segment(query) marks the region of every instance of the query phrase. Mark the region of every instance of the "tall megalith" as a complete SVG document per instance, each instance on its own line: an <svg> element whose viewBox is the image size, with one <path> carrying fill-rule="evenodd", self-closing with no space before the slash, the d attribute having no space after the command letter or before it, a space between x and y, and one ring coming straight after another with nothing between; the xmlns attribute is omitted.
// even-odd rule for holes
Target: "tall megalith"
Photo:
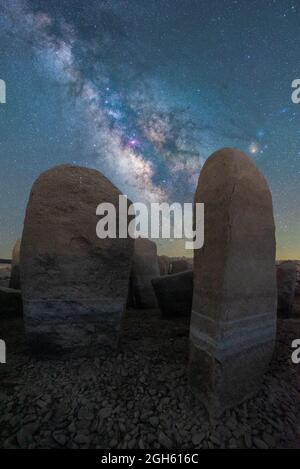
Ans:
<svg viewBox="0 0 300 469"><path fill-rule="evenodd" d="M143 238L137 238L135 241L134 253L133 258L131 276L131 286L134 306L138 308L154 308L157 306L155 294L151 283L152 279L160 275L158 261L156 244L151 240Z"/></svg>
<svg viewBox="0 0 300 469"><path fill-rule="evenodd" d="M276 328L276 301L275 232L271 194L265 179L247 155L236 149L226 148L214 153L206 162L201 172L195 197L195 202L205 203L205 239L203 248L194 251L194 286L193 303L190 332L190 352L189 375L192 391L205 405L211 416L218 416L226 409L236 405L253 395L258 389L273 352Z"/></svg>
<svg viewBox="0 0 300 469"><path fill-rule="evenodd" d="M68 165L63 165L52 168L41 175L33 185L27 208L21 246L21 282L24 310L25 327L30 344L38 349L42 348L46 351L63 349L91 351L95 347L115 347L127 297L131 260L133 252L133 240L129 238L99 239L96 233L96 228L99 218L96 214L96 208L100 203L109 202L115 206L118 226L120 191L106 178L96 170Z"/></svg>

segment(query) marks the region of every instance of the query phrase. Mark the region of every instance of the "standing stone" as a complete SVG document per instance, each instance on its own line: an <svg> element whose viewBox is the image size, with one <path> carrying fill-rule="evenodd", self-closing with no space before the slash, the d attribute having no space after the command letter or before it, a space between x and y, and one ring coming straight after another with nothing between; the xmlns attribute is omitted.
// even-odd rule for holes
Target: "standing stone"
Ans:
<svg viewBox="0 0 300 469"><path fill-rule="evenodd" d="M9 287L13 289L19 289L21 288L20 283L20 251L21 241L22 240L18 239L15 244L13 249L12 256L12 261L11 272L10 283Z"/></svg>
<svg viewBox="0 0 300 469"><path fill-rule="evenodd" d="M96 234L96 226L101 217L95 215L98 204L108 202L115 206L118 226L119 214L119 190L98 171L70 165L62 165L51 169L42 174L33 185L26 213L21 248L21 281L26 332L32 346L38 350L55 351L62 349L90 352L95 348L115 347L127 296L131 260L133 252L133 240L116 238L99 239Z"/></svg>
<svg viewBox="0 0 300 469"><path fill-rule="evenodd" d="M297 267L295 262L291 261L286 261L280 263L277 267L277 280L278 302L278 314L284 317L291 317L292 313L295 296L297 281Z"/></svg>
<svg viewBox="0 0 300 469"><path fill-rule="evenodd" d="M11 265L9 265L3 264L5 265L0 264L0 287L10 288L9 287L10 283L11 271Z"/></svg>
<svg viewBox="0 0 300 469"><path fill-rule="evenodd" d="M168 273L174 274L187 271L193 269L193 261L192 259L182 258L174 258L176 259L171 259L170 266L170 272Z"/></svg>
<svg viewBox="0 0 300 469"><path fill-rule="evenodd" d="M161 276L168 275L170 272L170 258L167 256L158 256L158 260L160 273Z"/></svg>
<svg viewBox="0 0 300 469"><path fill-rule="evenodd" d="M300 318L300 262L298 261L295 262L296 266L296 281L295 296L293 306L293 317L298 318Z"/></svg>
<svg viewBox="0 0 300 469"><path fill-rule="evenodd" d="M300 261L295 261L296 269L296 283L295 294L296 296L300 296Z"/></svg>
<svg viewBox="0 0 300 469"><path fill-rule="evenodd" d="M156 244L148 239L142 238L135 239L134 253L132 265L131 278L131 286L134 306L138 308L155 308L157 304L153 288L151 282L152 278L159 276L159 269Z"/></svg>
<svg viewBox="0 0 300 469"><path fill-rule="evenodd" d="M205 233L204 248L194 251L194 285L193 306L190 331L190 356L189 371L191 387L194 393L204 404L212 417L220 415L225 410L240 403L256 393L272 356L276 329L276 283L275 260L275 232L271 194L264 178L247 155L233 148L225 148L213 154L206 162L201 172L195 197L195 202L205 203Z"/></svg>
<svg viewBox="0 0 300 469"><path fill-rule="evenodd" d="M190 317L192 305L193 291L193 271L187 271L185 272L181 272L177 274L168 275L159 277L152 280L152 284L157 298L157 300L163 319L173 319L179 317Z"/></svg>

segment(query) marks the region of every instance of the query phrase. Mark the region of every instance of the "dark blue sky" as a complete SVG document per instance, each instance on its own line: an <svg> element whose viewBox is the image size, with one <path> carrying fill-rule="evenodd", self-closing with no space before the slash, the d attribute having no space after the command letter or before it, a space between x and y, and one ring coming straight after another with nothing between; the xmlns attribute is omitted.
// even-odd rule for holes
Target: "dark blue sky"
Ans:
<svg viewBox="0 0 300 469"><path fill-rule="evenodd" d="M7 82L7 105L0 105L0 227L0 257L9 256L14 241L21 234L25 208L32 183L41 172L56 164L71 162L99 169L133 200L176 201L192 201L198 176L203 162L216 149L225 146L236 146L250 154L269 182L273 195L277 232L278 258L300 258L299 184L300 168L300 107L291 102L291 81L300 77L300 3L292 0L148 0L30 1L0 0L0 77ZM160 246L161 251L174 254L182 247L174 243Z"/></svg>

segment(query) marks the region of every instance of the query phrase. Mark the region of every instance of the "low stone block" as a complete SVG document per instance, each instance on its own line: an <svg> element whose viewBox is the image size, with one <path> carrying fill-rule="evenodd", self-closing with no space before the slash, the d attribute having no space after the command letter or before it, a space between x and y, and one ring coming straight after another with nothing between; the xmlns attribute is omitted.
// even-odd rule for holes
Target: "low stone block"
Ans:
<svg viewBox="0 0 300 469"><path fill-rule="evenodd" d="M135 239L135 245L131 271L131 300L134 307L143 309L154 308L157 306L156 299L152 285L151 280L159 275L159 269L156 244L148 239L142 238Z"/></svg>
<svg viewBox="0 0 300 469"><path fill-rule="evenodd" d="M189 317L191 313L193 290L193 271L188 271L175 274L162 276L152 280L152 284L154 289L159 307L163 318L167 319L171 319L179 317Z"/></svg>

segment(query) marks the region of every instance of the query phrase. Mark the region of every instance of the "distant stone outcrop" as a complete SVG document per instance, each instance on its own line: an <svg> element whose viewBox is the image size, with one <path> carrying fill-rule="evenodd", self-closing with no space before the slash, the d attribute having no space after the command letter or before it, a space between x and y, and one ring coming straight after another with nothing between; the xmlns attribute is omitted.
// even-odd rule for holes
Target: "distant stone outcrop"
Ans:
<svg viewBox="0 0 300 469"><path fill-rule="evenodd" d="M291 261L280 262L277 266L277 281L278 303L278 312L280 316L287 317L291 317L293 312L293 305L295 298L296 289L297 283L297 267L295 262Z"/></svg>
<svg viewBox="0 0 300 469"><path fill-rule="evenodd" d="M16 289L20 289L21 288L20 277L20 251L21 241L22 240L18 239L15 244L13 249L12 256L11 274L10 281L10 288Z"/></svg>
<svg viewBox="0 0 300 469"><path fill-rule="evenodd" d="M247 155L235 149L228 148L215 152L206 162L201 172L195 197L195 202L205 203L205 236L204 247L194 252L194 283L193 304L190 333L190 357L189 372L191 387L195 396L203 402L211 416L221 415L224 410L240 403L254 394L258 389L273 352L276 324L275 230L271 195L266 181Z"/></svg>
<svg viewBox="0 0 300 469"><path fill-rule="evenodd" d="M296 264L296 280L295 297L293 307L293 317L298 318L300 318L300 262L299 260L295 262Z"/></svg>
<svg viewBox="0 0 300 469"><path fill-rule="evenodd" d="M170 261L170 274L174 274L187 271L193 269L193 261L194 260L183 257L181 258L171 258Z"/></svg>
<svg viewBox="0 0 300 469"><path fill-rule="evenodd" d="M161 276L166 275L168 275L170 272L170 259L168 256L162 255L164 256L158 256L158 260L160 273Z"/></svg>
<svg viewBox="0 0 300 469"><path fill-rule="evenodd" d="M143 238L139 238L135 240L134 254L132 262L131 279L131 285L132 293L131 291L133 305L138 308L155 308L157 305L155 296L151 282L152 278L159 276L159 269L156 244L148 239Z"/></svg>
<svg viewBox="0 0 300 469"><path fill-rule="evenodd" d="M158 257L159 263L160 275L165 275L178 273L183 272L189 270L193 270L193 259L192 259L185 257L176 257L160 256Z"/></svg>
<svg viewBox="0 0 300 469"><path fill-rule="evenodd" d="M300 262L298 259L296 262L295 260L296 268L296 285L295 294L296 296L300 296Z"/></svg>
<svg viewBox="0 0 300 469"><path fill-rule="evenodd" d="M86 353L90 353L94 348L105 347L116 347L118 334L127 296L131 260L133 253L133 239L99 239L96 234L97 217L96 208L101 202L109 202L115 205L118 223L118 206L120 191L98 171L71 165L62 165L48 170L37 179L33 186L27 208L21 246L21 281L24 307L25 327L29 341L32 346L47 351L82 349Z"/></svg>
<svg viewBox="0 0 300 469"><path fill-rule="evenodd" d="M193 290L193 271L187 271L185 272L181 272L177 274L168 275L159 277L152 280L153 287L155 292L160 310L164 319L173 319L179 317L189 317L191 313Z"/></svg>
<svg viewBox="0 0 300 469"><path fill-rule="evenodd" d="M0 265L0 286L2 286L8 288L10 283L11 271L11 265L1 264Z"/></svg>

